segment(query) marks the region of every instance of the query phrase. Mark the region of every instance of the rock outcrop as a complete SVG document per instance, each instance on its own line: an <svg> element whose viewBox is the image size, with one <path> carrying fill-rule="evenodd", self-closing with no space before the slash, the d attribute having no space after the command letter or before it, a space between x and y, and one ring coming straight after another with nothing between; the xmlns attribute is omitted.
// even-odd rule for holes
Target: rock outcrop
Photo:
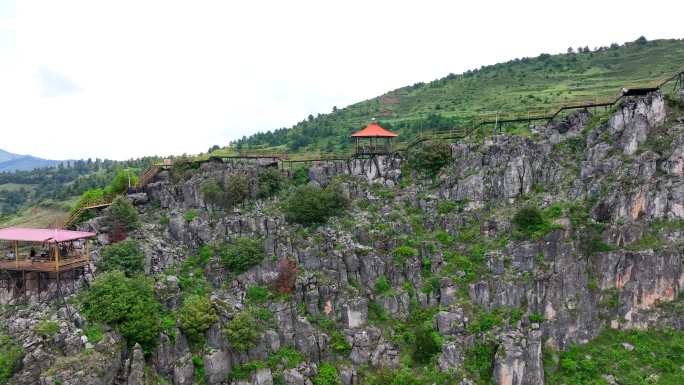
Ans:
<svg viewBox="0 0 684 385"><path fill-rule="evenodd" d="M424 328L439 335L440 343L433 368L451 374L453 383L470 384L477 378L465 369L469 352L476 348L491 349L491 376L497 385L544 385L543 349L555 351L589 341L606 328L626 329L671 328L682 330L684 319L661 304L681 301L684 281L681 222L684 218L684 126L671 117L663 97L658 93L627 100L603 121L584 111L543 127L535 127L532 137L504 135L452 144L452 161L431 181L403 166L400 156L323 162L308 167L310 182L323 187L335 181L353 203L346 218L334 218L318 228L307 229L286 222L278 198L259 199L251 192L250 203L225 209L206 199L202 186L208 180L230 183L235 174L257 180L260 170L273 165L245 161L209 162L181 175L165 170L134 200L145 222L129 236L141 242L146 256L145 272L156 279L155 292L169 313L180 308L187 273L179 267L204 244L220 244L240 237L261 238L267 258L241 275L231 274L217 258L202 266L220 320L206 332L206 344L199 348L189 343L180 327L160 334L157 350L146 358L138 345L128 349L119 334L108 330L101 342L91 343L71 321L35 300L28 309L14 311L2 319L9 335L26 349L21 370L11 380L16 384L150 384L150 372L177 385L205 384L310 385L327 362L341 362L336 371L343 384L362 384L366 375L398 371L414 350L410 337ZM264 317L257 341L248 349L238 350L228 340L223 329L239 312L256 306ZM533 204L553 214L548 230L536 237L519 237L512 219L517 210ZM251 286L271 288L280 275L278 260L293 260L297 267L291 294L269 297L256 305L247 296ZM44 317L53 317L60 325L60 333L46 341L31 330ZM269 358L287 353L294 349L301 358L287 364L269 362ZM673 139L659 146L655 134ZM85 226L98 227L98 219Z"/></svg>

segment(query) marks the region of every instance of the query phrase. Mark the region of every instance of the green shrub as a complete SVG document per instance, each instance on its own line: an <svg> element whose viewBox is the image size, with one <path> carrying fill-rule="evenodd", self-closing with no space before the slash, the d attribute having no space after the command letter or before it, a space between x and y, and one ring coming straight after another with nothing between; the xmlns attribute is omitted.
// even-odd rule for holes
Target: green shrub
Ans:
<svg viewBox="0 0 684 385"><path fill-rule="evenodd" d="M490 384L493 376L493 366L496 349L495 345L488 343L478 343L466 350L464 356L464 367L467 373L468 373L475 379L477 384Z"/></svg>
<svg viewBox="0 0 684 385"><path fill-rule="evenodd" d="M258 194L257 194L259 198L266 198L275 195L280 192L284 184L284 180L282 175L280 171L276 168L268 168L260 171L258 175Z"/></svg>
<svg viewBox="0 0 684 385"><path fill-rule="evenodd" d="M431 328L423 327L418 328L415 332L415 339L414 348L412 353L412 357L415 362L421 364L427 364L431 362L432 358L441 352L442 346L442 339L438 332Z"/></svg>
<svg viewBox="0 0 684 385"><path fill-rule="evenodd" d="M250 189L249 178L245 175L239 174L229 175L224 184L215 179L210 179L202 183L200 187L201 192L205 201L216 206L224 208L230 208L242 203L249 197Z"/></svg>
<svg viewBox="0 0 684 385"><path fill-rule="evenodd" d="M122 194L128 191L129 181L130 179L130 186L135 186L138 180L137 170L119 170L106 189L106 193L113 195Z"/></svg>
<svg viewBox="0 0 684 385"><path fill-rule="evenodd" d="M137 210L129 200L126 197L120 196L114 199L105 216L105 223L111 227L111 234L114 242L125 239L128 232L139 227L139 216Z"/></svg>
<svg viewBox="0 0 684 385"><path fill-rule="evenodd" d="M531 314L528 316L530 322L535 323L540 323L544 321L544 317L541 313L535 312Z"/></svg>
<svg viewBox="0 0 684 385"><path fill-rule="evenodd" d="M323 362L319 367L319 372L313 380L314 385L340 385L341 383L336 367L331 364Z"/></svg>
<svg viewBox="0 0 684 385"><path fill-rule="evenodd" d="M308 184L310 180L309 175L309 169L305 167L298 167L294 170L292 180L293 178L293 182L296 186Z"/></svg>
<svg viewBox="0 0 684 385"><path fill-rule="evenodd" d="M414 248L407 245L403 245L394 249L393 253L395 262L401 264L403 264L405 260L414 257L418 255L418 251Z"/></svg>
<svg viewBox="0 0 684 385"><path fill-rule="evenodd" d="M84 207L93 206L99 204L105 203L105 193L103 189L97 188L95 189L91 189L83 192L81 196L77 202L70 211L70 215L75 214L80 208ZM87 220L94 218L95 215L92 210L87 210L84 212L82 212L77 220L79 222Z"/></svg>
<svg viewBox="0 0 684 385"><path fill-rule="evenodd" d="M161 216L159 220L159 224L165 227L169 225L170 221L170 218L167 216Z"/></svg>
<svg viewBox="0 0 684 385"><path fill-rule="evenodd" d="M375 293L379 295L382 295L387 293L390 291L392 287L388 279L383 275L382 275L376 280L375 285Z"/></svg>
<svg viewBox="0 0 684 385"><path fill-rule="evenodd" d="M345 356L346 356L351 352L352 348L351 344L347 341L343 333L338 330L339 329L335 329L330 332L331 339L330 343L334 351Z"/></svg>
<svg viewBox="0 0 684 385"><path fill-rule="evenodd" d="M20 367L24 352L21 347L13 342L10 337L2 334L0 334L0 384L6 384L12 376Z"/></svg>
<svg viewBox="0 0 684 385"><path fill-rule="evenodd" d="M104 336L104 331L103 327L99 324L95 323L89 323L83 330L84 335L87 337L89 342L95 344L102 340Z"/></svg>
<svg viewBox="0 0 684 385"><path fill-rule="evenodd" d="M228 203L232 206L238 205L244 202L249 196L250 191L249 184L249 179L246 175L240 174L235 174L228 177L225 184L225 190L227 195Z"/></svg>
<svg viewBox="0 0 684 385"><path fill-rule="evenodd" d="M206 373L204 366L204 361L202 356L197 355L192 357L192 362L195 369L195 380L194 385L206 385L208 381Z"/></svg>
<svg viewBox="0 0 684 385"><path fill-rule="evenodd" d="M461 211L462 211L464 206L464 202L458 201L460 202L456 202L447 200L440 200L437 204L437 209L439 213L444 215L450 213L455 210L460 212Z"/></svg>
<svg viewBox="0 0 684 385"><path fill-rule="evenodd" d="M210 285L206 279L204 269L207 264L215 253L215 250L211 247L203 244L196 255L188 257L182 264L180 270L179 285L182 290L184 295L191 294L206 295L209 291Z"/></svg>
<svg viewBox="0 0 684 385"><path fill-rule="evenodd" d="M246 351L256 346L256 344L260 335L260 330L258 326L257 321L251 311L247 310L243 310L235 315L233 319L226 324L223 329L225 335L232 347L239 351Z"/></svg>
<svg viewBox="0 0 684 385"><path fill-rule="evenodd" d="M535 207L528 206L518 210L514 216L512 221L515 227L514 235L520 239L538 239L542 237L558 227L553 225L544 217L539 209Z"/></svg>
<svg viewBox="0 0 684 385"><path fill-rule="evenodd" d="M264 259L265 255L263 240L261 238L239 237L232 243L224 243L215 249L222 263L231 273L240 274L246 271L253 266L257 265Z"/></svg>
<svg viewBox="0 0 684 385"><path fill-rule="evenodd" d="M82 303L83 313L89 321L107 324L117 329L127 340L129 347L138 342L146 352L151 352L157 343L160 327L160 320L161 306L156 297L152 281L141 276L130 278L125 276L124 272L116 271L109 271L98 276L87 291L83 294Z"/></svg>
<svg viewBox="0 0 684 385"><path fill-rule="evenodd" d="M58 323L51 321L40 321L36 326L34 330L38 335L44 338L49 338L56 334L60 331L60 327Z"/></svg>
<svg viewBox="0 0 684 385"><path fill-rule="evenodd" d="M268 366L272 368L282 367L286 369L293 368L295 367L304 361L303 356L296 350L292 348L288 347L284 347L276 352L269 355L268 360Z"/></svg>
<svg viewBox="0 0 684 385"><path fill-rule="evenodd" d="M327 221L329 217L340 215L348 205L348 201L344 196L340 188L335 185L330 185L323 189L319 187L311 185L305 185L297 188L285 201L282 207L284 211L286 220L292 223L298 223L307 226L321 224Z"/></svg>
<svg viewBox="0 0 684 385"><path fill-rule="evenodd" d="M223 187L219 181L215 179L210 179L202 182L200 186L200 191L203 197L206 202L212 204L222 207L227 206L226 200L226 196Z"/></svg>
<svg viewBox="0 0 684 385"><path fill-rule="evenodd" d="M209 298L195 294L188 297L184 300L179 312L180 326L183 331L191 343L198 343L202 341L206 332L212 324L216 322L218 318Z"/></svg>
<svg viewBox="0 0 684 385"><path fill-rule="evenodd" d="M185 220L189 223L193 221L199 214L198 210L194 209L189 209L185 212L184 216Z"/></svg>
<svg viewBox="0 0 684 385"><path fill-rule="evenodd" d="M468 326L468 330L472 333L480 333L488 331L494 328L494 327L501 326L503 322L503 308L497 308L489 312L479 311Z"/></svg>
<svg viewBox="0 0 684 385"><path fill-rule="evenodd" d="M435 234L435 238L441 243L446 246L452 245L454 243L455 239L455 238L445 231L441 230Z"/></svg>
<svg viewBox="0 0 684 385"><path fill-rule="evenodd" d="M271 295L270 291L266 287L260 286L251 286L247 288L246 294L245 298L247 303L251 305L259 305L264 303L268 301Z"/></svg>
<svg viewBox="0 0 684 385"><path fill-rule="evenodd" d="M264 362L260 361L250 361L240 365L236 365L231 368L231 372L227 375L229 380L243 380L247 379L257 370L265 367Z"/></svg>
<svg viewBox="0 0 684 385"><path fill-rule="evenodd" d="M429 142L421 146L414 151L409 152L408 161L409 166L413 169L430 177L435 177L443 167L452 161L451 147L448 143L438 142Z"/></svg>
<svg viewBox="0 0 684 385"><path fill-rule="evenodd" d="M549 385L568 385L605 384L605 375L613 375L617 384L647 384L678 385L684 383L684 372L681 368L684 363L684 332L668 330L620 331L606 328L594 339L583 345L574 345L560 354L557 367L550 367L545 377ZM633 350L626 349L622 343L628 343L634 346Z"/></svg>
<svg viewBox="0 0 684 385"><path fill-rule="evenodd" d="M607 252L613 250L613 247L603 242L602 236L604 229L604 225L593 223L587 223L584 228L579 231L579 249L583 256L590 256L598 253Z"/></svg>
<svg viewBox="0 0 684 385"><path fill-rule="evenodd" d="M371 324L375 324L382 323L388 320L389 318L385 312L383 306L374 301L368 303L368 319Z"/></svg>
<svg viewBox="0 0 684 385"><path fill-rule="evenodd" d="M123 272L129 277L144 271L145 257L139 243L134 240L126 240L113 244L107 245L102 248L100 258L96 264L98 269L103 271L119 270Z"/></svg>

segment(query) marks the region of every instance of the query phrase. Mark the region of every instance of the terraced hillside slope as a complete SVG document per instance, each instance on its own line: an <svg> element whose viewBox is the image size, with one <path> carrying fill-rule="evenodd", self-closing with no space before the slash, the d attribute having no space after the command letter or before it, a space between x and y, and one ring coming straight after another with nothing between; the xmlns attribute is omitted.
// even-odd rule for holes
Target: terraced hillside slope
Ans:
<svg viewBox="0 0 684 385"><path fill-rule="evenodd" d="M374 117L385 127L401 133L400 140L408 141L417 133L428 130L448 128L470 124L471 119L482 114L509 113L525 114L553 110L566 103L611 98L615 98L623 87L652 85L662 78L681 70L684 63L684 40L666 40L648 41L641 39L634 42L591 50L587 47L567 54L555 55L543 54L535 58L524 58L488 66L461 74L452 74L428 83L419 83L391 91L383 95L325 114L313 115L292 127L253 135L235 142L238 148L269 148L275 151L320 151L333 152L350 149L349 134L365 126Z"/></svg>

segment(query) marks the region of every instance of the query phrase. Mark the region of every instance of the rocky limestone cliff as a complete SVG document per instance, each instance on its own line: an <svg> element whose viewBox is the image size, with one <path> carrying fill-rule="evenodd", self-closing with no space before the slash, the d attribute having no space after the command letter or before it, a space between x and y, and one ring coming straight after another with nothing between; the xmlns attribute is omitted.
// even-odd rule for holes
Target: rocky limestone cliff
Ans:
<svg viewBox="0 0 684 385"><path fill-rule="evenodd" d="M309 167L310 182L324 187L335 180L352 203L347 214L311 230L287 222L280 209L280 198L256 199L227 211L206 200L201 187L206 180L230 181L230 175L246 175L253 181L262 165L246 161L206 163L180 176L163 171L143 194L132 196L143 219L143 227L130 234L145 248L145 272L155 278L158 296L169 311L180 305L179 266L201 246L242 237L263 237L267 257L260 264L235 277L214 259L203 271L212 288L211 298L220 320L209 329L199 357L179 328L160 335L156 352L144 358L139 346L128 349L117 332L109 330L96 345L88 341L80 328L86 322L72 306L73 321L65 317L65 306L53 303L52 308L33 297L25 307L8 307L1 320L9 336L26 350L21 369L10 381L15 384L150 384L164 377L172 384L311 384L325 363L335 362L343 384L362 384L371 372L400 369L410 354L398 328L409 325L418 313L441 337L441 351L434 359L435 367L449 376L454 383L473 384L479 381L467 362L474 347L488 347L492 353L489 374L497 385L540 385L545 383L543 353L555 354L575 343L587 343L604 329L683 328L684 317L664 304L680 301L684 282L682 238L684 213L684 127L662 94L627 100L608 114L577 113L551 125L534 127L530 137L501 135L451 145L452 160L433 181L420 176L398 157L323 163ZM293 295L260 304L273 318L250 350L241 352L229 343L222 327L246 306L246 291L255 285L270 286L278 276L277 260L293 259L299 267ZM556 213L551 230L533 240L515 236L514 213L530 204ZM293 367L257 366L241 379L229 379L229 374L241 365L264 361L284 347L293 347L304 359ZM58 333L47 339L35 334L35 324L48 317L61 325ZM105 232L106 228L97 218L83 226ZM391 288L379 291L378 280L386 279Z"/></svg>

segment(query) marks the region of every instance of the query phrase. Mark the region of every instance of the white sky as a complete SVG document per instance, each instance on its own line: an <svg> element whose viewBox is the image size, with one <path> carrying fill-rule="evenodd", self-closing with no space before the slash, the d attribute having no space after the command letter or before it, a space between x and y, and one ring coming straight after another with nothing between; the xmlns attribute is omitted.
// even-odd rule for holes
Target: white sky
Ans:
<svg viewBox="0 0 684 385"><path fill-rule="evenodd" d="M640 34L650 38L683 38L683 1L499 1L295 1L58 0L0 0L0 149L55 159L91 157L122 159L146 155L196 153L251 133L289 126L311 114L322 113L407 85L518 57L564 52L568 46L596 46L635 40Z"/></svg>

